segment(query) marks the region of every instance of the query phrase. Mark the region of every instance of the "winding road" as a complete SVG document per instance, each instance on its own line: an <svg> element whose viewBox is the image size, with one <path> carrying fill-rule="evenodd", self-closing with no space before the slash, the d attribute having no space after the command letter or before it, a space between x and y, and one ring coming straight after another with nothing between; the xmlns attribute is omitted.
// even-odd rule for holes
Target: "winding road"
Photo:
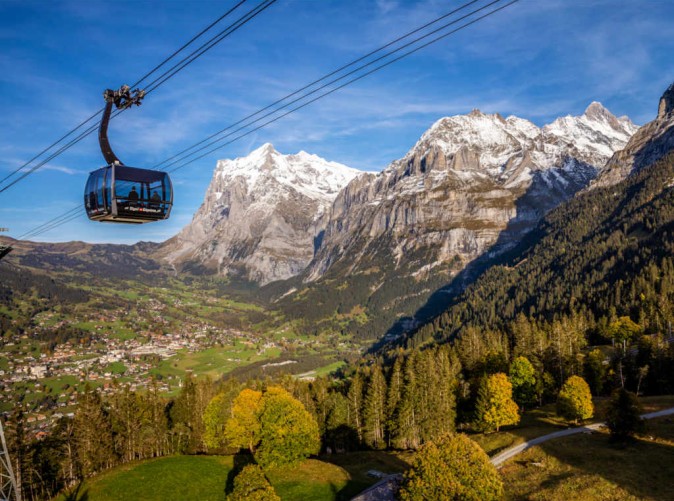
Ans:
<svg viewBox="0 0 674 501"><path fill-rule="evenodd" d="M582 433L589 433L607 425L603 422L600 422L581 427L571 428L552 433L535 438L508 449L491 458L491 463L499 468L504 462L531 447L550 440L571 435ZM669 408L663 410L640 415L644 419L652 419L674 414L674 408Z"/></svg>

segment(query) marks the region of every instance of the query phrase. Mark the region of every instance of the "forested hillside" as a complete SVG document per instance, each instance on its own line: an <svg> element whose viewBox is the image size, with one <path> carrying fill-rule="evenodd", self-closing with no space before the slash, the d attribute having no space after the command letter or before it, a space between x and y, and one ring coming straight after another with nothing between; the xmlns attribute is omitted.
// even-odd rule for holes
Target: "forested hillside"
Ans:
<svg viewBox="0 0 674 501"><path fill-rule="evenodd" d="M501 264L488 270L440 316L411 335L406 342L411 346L419 346L432 340L444 342L464 333L471 327L500 330L513 335L518 315L538 324L559 321L565 318L582 318L588 334L601 333L611 320L621 316L629 316L649 333L657 333L669 328L674 298L674 189L674 153L614 186L592 190L551 212L521 245L502 260Z"/></svg>

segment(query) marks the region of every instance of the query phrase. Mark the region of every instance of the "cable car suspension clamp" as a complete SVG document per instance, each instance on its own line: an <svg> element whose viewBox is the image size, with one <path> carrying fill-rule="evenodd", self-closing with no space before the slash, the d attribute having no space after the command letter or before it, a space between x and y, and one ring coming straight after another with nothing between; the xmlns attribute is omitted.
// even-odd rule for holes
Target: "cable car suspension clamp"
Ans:
<svg viewBox="0 0 674 501"><path fill-rule="evenodd" d="M108 89L104 91L104 98L106 102L112 102L117 109L127 109L133 105L140 106L141 102L145 95L145 90L139 89L134 89L132 92L128 85L122 85L119 90L114 90Z"/></svg>

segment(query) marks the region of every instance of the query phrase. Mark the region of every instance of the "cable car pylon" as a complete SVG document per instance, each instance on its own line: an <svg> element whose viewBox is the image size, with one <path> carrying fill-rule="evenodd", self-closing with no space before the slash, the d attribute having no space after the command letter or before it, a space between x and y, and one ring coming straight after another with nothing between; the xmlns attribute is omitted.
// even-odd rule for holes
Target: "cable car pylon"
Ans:
<svg viewBox="0 0 674 501"><path fill-rule="evenodd" d="M0 245L0 260L3 258L13 250L13 247L9 245ZM9 231L8 228L0 228L0 232L4 232ZM1 501L1 497L0 500Z"/></svg>
<svg viewBox="0 0 674 501"><path fill-rule="evenodd" d="M0 420L0 440L1 444L0 455L0 501L21 501L21 496L13 470L7 447L1 418Z"/></svg>

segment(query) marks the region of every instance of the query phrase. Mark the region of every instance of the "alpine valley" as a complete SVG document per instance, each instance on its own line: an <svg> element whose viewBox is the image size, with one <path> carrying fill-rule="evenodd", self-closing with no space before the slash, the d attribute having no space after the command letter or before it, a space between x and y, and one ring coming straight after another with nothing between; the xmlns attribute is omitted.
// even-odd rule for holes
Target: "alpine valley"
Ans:
<svg viewBox="0 0 674 501"><path fill-rule="evenodd" d="M428 301L429 297L463 271L460 288L483 263L515 245L548 211L588 187L613 153L623 148L638 128L626 117L617 118L596 101L581 116L560 118L541 128L524 119L474 111L469 114L438 119L403 158L395 161L378 174L361 172L303 153L284 156L266 144L245 158L219 162L205 200L191 223L178 235L161 246L160 255L177 270L215 274L254 282L262 287L259 294L291 318L306 332L336 331L372 341L416 324L415 310ZM441 302L434 298L433 313ZM402 317L397 329L390 329Z"/></svg>
<svg viewBox="0 0 674 501"><path fill-rule="evenodd" d="M487 457L529 439L592 416L567 413L558 405L571 384L580 384L589 407L609 406L607 397L615 389L645 394L652 409L670 413L674 388L672 326L674 308L674 84L661 97L654 120L639 127L592 101L582 115L561 117L541 127L523 118L475 111L436 120L403 157L378 172L362 172L305 152L285 154L266 143L242 158L219 160L202 204L189 224L167 242L129 245L31 242L2 238L0 244L14 247L0 264L0 391L0 411L17 423L8 434L26 487L40 487L35 499L50 498L84 479L93 491L106 491L104 470L125 464L200 469L192 456L181 466L181 454L199 454L232 470L240 448L266 468L273 459L237 419L286 421L258 440L282 439L288 430L305 435L272 451L280 457L308 437L299 459L325 452L300 467L321 469L305 476L312 481L327 471L359 480L347 491L355 495L373 482L365 463L395 474L409 467L409 453L461 435L448 432L468 429L482 460L499 479L523 478L507 488L526 499L534 464L544 473L537 492L552 488L550 478L575 476L535 449L524 466L511 463L498 474ZM595 486L610 493L601 499L668 498L671 460L651 485L635 487L612 470L636 450L647 470L655 457L671 457L671 421L658 421L651 442L618 451L590 436L582 439L598 454L623 457L582 464L595 473L573 486L573 498L593 500ZM490 393L514 394L494 421ZM274 486L309 484L288 479L270 467L268 473ZM578 463L579 447L550 453ZM555 399L562 414L551 412ZM221 495L223 479L213 488Z"/></svg>
<svg viewBox="0 0 674 501"><path fill-rule="evenodd" d="M249 309L223 313L219 316L257 339L266 337L270 328L303 336L321 335L354 343L361 348L342 348L342 355L355 354L374 343L393 339L435 317L487 266L518 243L549 211L583 191L616 178L614 163L605 164L633 138L643 145L653 133L652 123L640 130L626 117L616 118L598 102L592 102L581 116L564 116L540 128L526 119L472 110L469 114L442 118L435 122L406 154L378 173L359 171L305 152L285 156L266 143L243 158L219 161L201 207L181 233L161 244L141 243L131 246L11 242L16 249L6 260L11 266L5 274L22 274L22 284L48 273L51 279L78 290L89 280L105 282L105 289L128 288L133 277L149 290L177 281L190 287L216 289L231 300L254 305L255 317ZM333 341L330 362L341 359ZM656 133L666 137L667 126L658 124ZM151 295L158 302L163 295Z"/></svg>

